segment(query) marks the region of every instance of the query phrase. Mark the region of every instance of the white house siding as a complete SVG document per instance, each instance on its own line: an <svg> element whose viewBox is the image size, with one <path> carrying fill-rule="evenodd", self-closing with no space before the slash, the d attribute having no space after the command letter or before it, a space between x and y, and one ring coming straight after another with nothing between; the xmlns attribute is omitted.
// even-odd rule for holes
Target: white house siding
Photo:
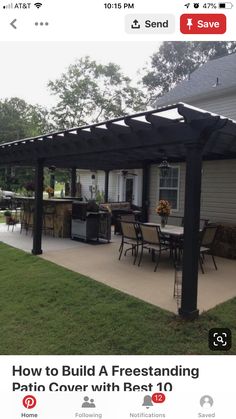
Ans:
<svg viewBox="0 0 236 419"><path fill-rule="evenodd" d="M78 170L79 180L79 181L81 185L81 195L84 199L85 196L88 199L92 198L91 197L91 193L89 189L90 185L92 185L92 179L91 177L94 173L96 177L95 181L100 192L105 190L105 174L103 171L91 172L93 171Z"/></svg>
<svg viewBox="0 0 236 419"><path fill-rule="evenodd" d="M203 162L201 201L201 218L208 219L213 222L236 223L236 160L223 160L221 161L211 161ZM156 205L159 199L158 193L159 177L158 165L151 166L150 198L149 218L151 222L158 222L159 218L155 212ZM178 215L183 216L184 212L185 175L185 163L179 164L180 170L179 204L179 211L172 211L172 215Z"/></svg>
<svg viewBox="0 0 236 419"><path fill-rule="evenodd" d="M214 113L230 118L236 120L236 91L233 92L229 94L226 94L222 93L222 95L217 97L204 99L200 100L191 100L187 102L189 104Z"/></svg>
<svg viewBox="0 0 236 419"><path fill-rule="evenodd" d="M134 204L138 206L141 206L142 204L142 187L143 173L142 169L138 169L134 172L138 175L135 177L134 192Z"/></svg>
<svg viewBox="0 0 236 419"><path fill-rule="evenodd" d="M228 222L236 223L236 160L224 160L220 161L203 162L202 190L201 201L202 205L201 218L209 218L211 221ZM236 120L236 91L234 87L231 92L226 94L221 93L221 96L199 100L193 100L189 102L189 104L220 115Z"/></svg>
<svg viewBox="0 0 236 419"><path fill-rule="evenodd" d="M229 160L225 161L220 161L203 162L202 192L201 196L202 206L202 218L209 218L211 221L228 222L236 223L236 160Z"/></svg>
<svg viewBox="0 0 236 419"><path fill-rule="evenodd" d="M201 218L205 218L215 222L228 222L236 223L236 160L215 161L203 162L202 190L201 197ZM223 93L219 96L210 97L210 94L206 99L188 100L187 103L198 108L236 120L236 91L234 87L231 92ZM150 187L150 204L149 215L150 221L156 222L161 220L155 212L156 205L159 199L158 192L159 179L158 176L158 165L151 166ZM172 211L172 215L178 215L182 216L184 212L185 171L185 163L179 164L180 170L179 201L179 206L178 211Z"/></svg>
<svg viewBox="0 0 236 419"><path fill-rule="evenodd" d="M119 186L118 184L120 175L115 172L110 172L109 175L109 183L108 200L110 202L114 202L118 201L119 190Z"/></svg>

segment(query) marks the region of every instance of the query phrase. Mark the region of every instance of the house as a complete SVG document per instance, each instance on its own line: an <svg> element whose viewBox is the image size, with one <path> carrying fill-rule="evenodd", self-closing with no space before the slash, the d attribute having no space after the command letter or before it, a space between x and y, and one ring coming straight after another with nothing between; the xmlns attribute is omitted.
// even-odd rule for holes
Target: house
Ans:
<svg viewBox="0 0 236 419"><path fill-rule="evenodd" d="M211 60L202 65L174 88L156 101L155 108L183 102L198 108L236 120L236 54L232 54L217 59ZM213 222L223 222L236 224L236 160L227 160L203 161L202 178L201 205L201 218L208 219ZM172 215L182 216L184 212L185 178L185 162L171 164L169 176L162 180L157 164L151 165L150 174L149 205L149 220L155 222L160 220L155 210L157 203L160 199L166 199L170 201L172 206ZM130 201L134 204L140 206L142 201L142 169L133 170L111 171L109 175L109 201ZM94 172L89 172L85 170L79 170L79 179L81 186L81 197L91 198L92 184L96 184L94 190L104 191L105 173L100 171Z"/></svg>
<svg viewBox="0 0 236 419"><path fill-rule="evenodd" d="M209 61L198 68L187 78L170 91L156 100L155 108L181 102L236 120L236 54L233 54ZM203 161L201 199L201 218L208 219L215 222L236 224L236 159ZM149 198L150 198L149 216L151 221L157 221L158 217L155 212L156 204L161 198L170 200L172 202L172 215L183 215L184 211L185 169L185 162L171 164L169 176L161 179L157 164L151 166Z"/></svg>

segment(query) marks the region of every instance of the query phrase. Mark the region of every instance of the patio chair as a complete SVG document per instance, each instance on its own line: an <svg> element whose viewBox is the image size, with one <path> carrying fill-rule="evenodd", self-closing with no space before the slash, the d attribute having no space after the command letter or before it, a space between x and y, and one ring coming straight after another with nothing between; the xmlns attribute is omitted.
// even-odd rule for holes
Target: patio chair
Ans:
<svg viewBox="0 0 236 419"><path fill-rule="evenodd" d="M159 226L155 225L153 225L139 224L140 228L141 236L141 251L138 266L140 266L142 260L144 248L150 250L148 251L152 251L152 256L156 251L158 255L156 263L154 270L155 273L156 271L158 266L162 251L169 250L170 250L170 246L166 242L162 242L161 237L161 231Z"/></svg>
<svg viewBox="0 0 236 419"><path fill-rule="evenodd" d="M122 234L121 227L121 221L133 222L137 221L135 219L135 215L132 213L129 213L125 214L119 215L114 218L114 234Z"/></svg>
<svg viewBox="0 0 236 419"><path fill-rule="evenodd" d="M129 248L125 250L124 256L130 250L132 251L132 255L134 255L134 259L133 264L135 264L137 259L138 253L138 248L141 244L141 243L138 224L134 222L121 221L121 229L122 237L121 244L119 250L119 259L120 261L124 248L124 246L128 244Z"/></svg>
<svg viewBox="0 0 236 419"><path fill-rule="evenodd" d="M183 226L183 222L184 218L182 216L170 215L168 217L168 224L179 226Z"/></svg>
<svg viewBox="0 0 236 419"><path fill-rule="evenodd" d="M178 254L177 259L180 261L183 251L184 242L183 241L183 237L176 237L174 241L174 238L172 242L173 247L175 250L175 254ZM203 231L206 226L208 225L209 221L208 219L200 219L199 226L200 231ZM182 217L182 221L181 226L184 227L184 217Z"/></svg>
<svg viewBox="0 0 236 419"><path fill-rule="evenodd" d="M8 232L11 226L12 229L12 233L14 231L14 227L19 223L18 217L17 219L15 216L12 216L8 222L7 225L8 223Z"/></svg>
<svg viewBox="0 0 236 419"><path fill-rule="evenodd" d="M204 262L204 258L205 254L207 254L211 255L215 268L217 271L217 267L216 263L212 250L216 236L218 228L218 226L216 225L206 225L203 230L201 234L200 245L199 262L201 269L202 273L204 274L203 264Z"/></svg>

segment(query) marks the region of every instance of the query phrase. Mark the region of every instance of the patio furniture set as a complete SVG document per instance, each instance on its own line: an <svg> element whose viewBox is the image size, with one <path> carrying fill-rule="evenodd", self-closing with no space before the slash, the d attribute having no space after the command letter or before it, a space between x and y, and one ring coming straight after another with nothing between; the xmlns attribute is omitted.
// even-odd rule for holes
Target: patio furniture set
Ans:
<svg viewBox="0 0 236 419"><path fill-rule="evenodd" d="M182 263L184 232L184 226L167 225L163 228L159 224L151 223L140 223L131 221L121 221L122 237L119 252L119 261L121 258L122 254L126 255L128 251L131 251L133 256L133 264L135 265L138 259L138 267L141 264L143 256L144 250L148 250L152 254L152 259L155 263L154 272L156 271L163 252L169 251L169 256L172 260L175 266L180 266ZM216 271L217 269L216 262L212 250L216 236L218 227L217 225L205 223L204 227L199 229L199 263L202 273L204 273L204 267L205 255L207 254L211 255ZM126 250L124 246L128 246Z"/></svg>

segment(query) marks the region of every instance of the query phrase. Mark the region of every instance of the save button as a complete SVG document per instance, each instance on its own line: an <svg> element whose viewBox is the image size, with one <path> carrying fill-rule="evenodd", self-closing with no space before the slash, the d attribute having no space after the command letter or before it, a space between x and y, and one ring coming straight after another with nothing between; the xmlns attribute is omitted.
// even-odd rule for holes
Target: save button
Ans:
<svg viewBox="0 0 236 419"><path fill-rule="evenodd" d="M183 14L180 18L180 29L181 33L186 34L224 34L226 31L226 16L223 14Z"/></svg>

